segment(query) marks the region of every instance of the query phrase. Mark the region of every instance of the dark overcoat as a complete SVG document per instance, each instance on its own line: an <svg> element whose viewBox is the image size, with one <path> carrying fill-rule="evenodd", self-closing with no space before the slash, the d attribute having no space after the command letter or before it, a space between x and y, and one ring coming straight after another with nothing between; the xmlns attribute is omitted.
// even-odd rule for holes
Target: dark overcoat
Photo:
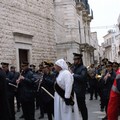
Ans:
<svg viewBox="0 0 120 120"><path fill-rule="evenodd" d="M7 89L6 84L6 75L2 70L1 68L0 70L0 120L9 120L10 114L8 104L7 94L6 89Z"/></svg>
<svg viewBox="0 0 120 120"><path fill-rule="evenodd" d="M85 98L86 89L87 75L87 69L84 65L80 64L79 65L75 65L72 69L73 69L74 76L73 74L74 80L74 90L76 94L76 96L81 98Z"/></svg>

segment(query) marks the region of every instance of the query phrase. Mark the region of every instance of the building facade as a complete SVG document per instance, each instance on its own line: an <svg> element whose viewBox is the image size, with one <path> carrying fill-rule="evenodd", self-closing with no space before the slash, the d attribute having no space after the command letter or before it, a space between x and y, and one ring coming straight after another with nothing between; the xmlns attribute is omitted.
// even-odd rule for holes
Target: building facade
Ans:
<svg viewBox="0 0 120 120"><path fill-rule="evenodd" d="M117 59L116 46L115 42L116 43L115 35L116 37L116 32L113 30L109 30L107 34L103 37L104 39L104 43L102 43L102 45L104 49L104 57L109 59L110 61L114 62L115 61L116 63Z"/></svg>
<svg viewBox="0 0 120 120"><path fill-rule="evenodd" d="M54 32L55 34L54 19L54 9L53 0L43 0L45 1L37 0L3 0L5 1L0 1L0 48L0 62L5 61L3 62L8 62L12 65L16 65L18 71L20 67L20 63L24 60L37 65L44 60L49 60L54 61L56 58L56 44L55 37Z"/></svg>
<svg viewBox="0 0 120 120"><path fill-rule="evenodd" d="M73 62L73 53L82 53L83 55L83 61L86 66L87 66L94 62L94 45L93 47L90 41L90 23L93 18L93 13L91 9L90 11L90 7L89 4L87 0L56 0L54 1L55 11L55 35L57 46L57 58L63 58L67 60L68 61Z"/></svg>
<svg viewBox="0 0 120 120"><path fill-rule="evenodd" d="M107 35L104 36L104 41L103 45L104 51L104 57L107 57L110 61L115 62L113 61L120 63L120 14L117 21L117 24L115 30L116 31L110 30L109 30Z"/></svg>
<svg viewBox="0 0 120 120"><path fill-rule="evenodd" d="M117 60L118 63L120 63L120 16L119 14L118 20L116 32L116 37L115 35L116 43L115 41L116 46Z"/></svg>
<svg viewBox="0 0 120 120"><path fill-rule="evenodd" d="M95 48L94 53L94 62L96 65L101 63L102 55L103 55L101 46L98 44L97 32L91 32L91 43L94 48Z"/></svg>

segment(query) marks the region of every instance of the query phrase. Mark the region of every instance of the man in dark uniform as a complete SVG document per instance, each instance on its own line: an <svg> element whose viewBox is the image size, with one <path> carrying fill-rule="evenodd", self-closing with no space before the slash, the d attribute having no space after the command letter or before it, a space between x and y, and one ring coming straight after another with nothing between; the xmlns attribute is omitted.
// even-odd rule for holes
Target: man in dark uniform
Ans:
<svg viewBox="0 0 120 120"><path fill-rule="evenodd" d="M6 63L2 62L1 65L2 65L2 69L5 71L6 75L7 89L7 95L10 109L11 115L10 120L15 120L15 112L14 99L16 87L13 85L16 85L16 82L17 76L15 80L13 73L9 71L9 63Z"/></svg>
<svg viewBox="0 0 120 120"><path fill-rule="evenodd" d="M88 120L88 113L85 101L86 85L87 73L87 69L83 64L82 58L82 54L73 53L74 57L74 65L72 69L73 69L72 72L73 70L74 84L74 90L76 94L78 105L80 111L82 116L83 120Z"/></svg>
<svg viewBox="0 0 120 120"><path fill-rule="evenodd" d="M43 78L44 73L43 72L43 61L39 66L39 68L36 73L38 77L38 82L36 82L37 89L36 90L36 104L37 106L36 107L40 108L40 115L39 119L43 119L44 117L44 107L42 98L41 89L40 89Z"/></svg>
<svg viewBox="0 0 120 120"><path fill-rule="evenodd" d="M116 73L113 69L112 66L112 62L109 61L106 66L106 70L104 75L103 75L101 79L102 85L102 92L101 103L105 108L107 114L107 108L109 100L110 92L112 86L115 78L116 77ZM107 116L106 116L101 120L107 120Z"/></svg>
<svg viewBox="0 0 120 120"><path fill-rule="evenodd" d="M117 72L119 67L119 63L115 62L114 61L112 66L115 72Z"/></svg>
<svg viewBox="0 0 120 120"><path fill-rule="evenodd" d="M36 69L36 67L33 63L32 65L31 63L30 68L33 73L33 76L37 79L36 82L36 90L37 88L37 84L39 80L40 77L37 73L35 69ZM39 109L39 98L37 92L35 97L36 101L36 110Z"/></svg>
<svg viewBox="0 0 120 120"><path fill-rule="evenodd" d="M42 67L44 67L43 71L44 73L43 80L41 86L45 88L48 92L54 96L54 87L55 77L53 73L51 72L50 68L50 64L46 62L45 62L44 66ZM42 100L43 98L44 106L45 108L48 116L48 120L52 120L52 116L54 113L54 99L49 95L41 88Z"/></svg>
<svg viewBox="0 0 120 120"><path fill-rule="evenodd" d="M7 94L7 90L6 87L7 89L6 84L6 76L4 71L0 68L0 120L11 120L9 119L10 115L8 104Z"/></svg>
<svg viewBox="0 0 120 120"><path fill-rule="evenodd" d="M33 77L33 73L28 67L29 63L25 61L21 64L21 66L22 72L20 76L17 81L17 84L19 84L19 88L20 100L22 107L23 113L25 120L36 120L34 119L35 115L34 117L35 113L35 106L34 102L35 94L35 85L34 87L35 82L35 78Z"/></svg>
<svg viewBox="0 0 120 120"><path fill-rule="evenodd" d="M11 66L10 69L10 79L16 86L16 81L18 78L20 74L18 73L20 72L16 72L15 66ZM13 92L14 92L15 95L14 96L16 97L17 107L17 112L21 111L20 110L20 102L17 88L15 88Z"/></svg>

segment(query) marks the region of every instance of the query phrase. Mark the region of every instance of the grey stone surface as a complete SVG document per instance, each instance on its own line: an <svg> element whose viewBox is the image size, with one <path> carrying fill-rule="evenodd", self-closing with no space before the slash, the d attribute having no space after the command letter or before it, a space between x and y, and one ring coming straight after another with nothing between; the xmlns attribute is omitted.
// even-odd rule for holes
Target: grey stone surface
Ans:
<svg viewBox="0 0 120 120"><path fill-rule="evenodd" d="M86 102L88 110L88 116L89 116L88 120L100 120L105 116L105 112L100 112L100 105L99 107L100 102L98 98L98 100L94 100L90 101L89 98L89 94L87 94L86 97ZM37 118L40 116L40 111L38 110L36 110L36 120L40 120ZM20 112L16 114L16 118L18 118L15 120L22 120L24 119L19 119L19 117L20 117L22 113ZM40 119L43 120L47 120L47 116L45 113L45 118L44 119ZM82 120L82 118L80 119Z"/></svg>
<svg viewBox="0 0 120 120"><path fill-rule="evenodd" d="M56 57L56 44L54 34L54 20L53 22L54 9L53 0L43 0L45 1L37 0L0 0L0 48L0 62L3 61L8 62L11 64L15 64L15 65L20 63L16 60L17 55L16 54L16 46L15 48L16 43L18 43L22 45L22 46L27 45L31 46L31 52L29 56L29 61L34 64L38 65L43 60L52 60L54 61ZM17 41L15 38L17 35ZM24 49L28 49L30 48L26 48Z"/></svg>

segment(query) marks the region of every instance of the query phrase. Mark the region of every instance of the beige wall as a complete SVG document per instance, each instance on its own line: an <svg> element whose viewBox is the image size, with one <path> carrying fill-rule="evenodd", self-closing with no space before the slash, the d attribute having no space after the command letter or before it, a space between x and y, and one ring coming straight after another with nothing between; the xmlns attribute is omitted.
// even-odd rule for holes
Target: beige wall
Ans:
<svg viewBox="0 0 120 120"><path fill-rule="evenodd" d="M53 61L55 60L56 56L56 46L54 32L54 19L53 21L54 11L53 0L43 0L45 1L38 0L40 1L34 0L5 0L0 2L0 30L1 28L0 35L0 62L3 61L8 62L11 64L17 64L17 49L21 46L25 46L24 49L29 49L31 52L30 56L31 60L29 60L30 62L35 64L38 65L42 60L46 60L49 59ZM24 36L29 38L31 39L24 39L24 37L19 41L15 41L15 37L19 33ZM17 48L15 46L17 43ZM30 46L27 48L25 47Z"/></svg>

